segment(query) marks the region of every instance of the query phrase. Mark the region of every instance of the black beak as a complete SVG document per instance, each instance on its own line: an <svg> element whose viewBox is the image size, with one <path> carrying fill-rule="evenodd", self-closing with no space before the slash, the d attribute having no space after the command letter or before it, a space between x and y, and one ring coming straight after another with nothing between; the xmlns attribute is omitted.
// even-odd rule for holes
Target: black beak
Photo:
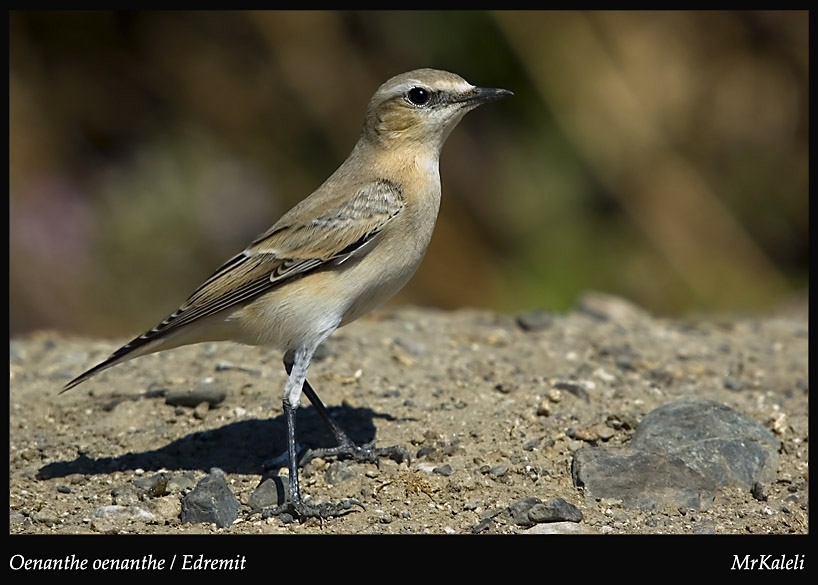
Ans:
<svg viewBox="0 0 818 585"><path fill-rule="evenodd" d="M509 96L514 96L513 92L505 89L477 87L467 94L463 95L460 101L466 103L477 105L493 101Z"/></svg>

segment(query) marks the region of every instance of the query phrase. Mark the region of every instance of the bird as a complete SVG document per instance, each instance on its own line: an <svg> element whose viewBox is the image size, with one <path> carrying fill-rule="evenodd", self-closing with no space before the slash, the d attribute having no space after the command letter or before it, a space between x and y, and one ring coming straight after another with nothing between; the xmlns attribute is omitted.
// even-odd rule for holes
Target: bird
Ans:
<svg viewBox="0 0 818 585"><path fill-rule="evenodd" d="M63 386L63 393L108 368L137 357L200 342L227 341L266 346L282 351L287 378L282 399L287 428L288 499L269 514L289 513L298 519L340 517L362 504L355 499L314 504L302 498L298 478L299 461L296 440L296 412L304 393L335 436L337 447L317 450L321 455L347 455L361 460L376 461L378 457L409 458L403 447L374 448L373 444L356 445L333 420L307 379L309 365L319 345L338 329L381 305L405 285L421 263L430 241L439 210L441 195L439 158L446 139L465 114L483 104L514 94L506 89L474 86L455 73L424 67L397 75L382 83L367 105L361 135L348 157L330 177L242 251L225 262L172 314Z"/></svg>

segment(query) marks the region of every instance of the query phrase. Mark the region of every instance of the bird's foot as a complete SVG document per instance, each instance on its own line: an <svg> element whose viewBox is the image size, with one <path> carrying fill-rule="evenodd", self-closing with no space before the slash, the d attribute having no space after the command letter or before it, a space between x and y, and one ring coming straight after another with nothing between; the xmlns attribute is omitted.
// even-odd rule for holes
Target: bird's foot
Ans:
<svg viewBox="0 0 818 585"><path fill-rule="evenodd" d="M380 458L385 457L391 458L398 463L405 461L410 462L410 456L407 450L401 446L395 446L376 448L372 442L364 445L358 445L350 441L346 441L335 447L312 449L307 450L298 461L301 466L316 458L322 458L335 457L352 459L358 462L379 463Z"/></svg>
<svg viewBox="0 0 818 585"><path fill-rule="evenodd" d="M326 519L345 515L355 511L354 506L359 506L363 511L365 509L362 503L355 499L347 499L337 503L330 503L324 502L317 504L308 504L299 499L297 501L287 500L284 504L271 508L266 509L262 511L262 518L276 517L287 522L298 520L303 521L310 518Z"/></svg>

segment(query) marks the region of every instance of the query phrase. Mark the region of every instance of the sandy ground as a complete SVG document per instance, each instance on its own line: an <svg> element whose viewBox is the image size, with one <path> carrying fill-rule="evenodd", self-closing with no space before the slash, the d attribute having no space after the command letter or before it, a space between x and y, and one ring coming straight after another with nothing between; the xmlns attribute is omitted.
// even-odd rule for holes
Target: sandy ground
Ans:
<svg viewBox="0 0 818 585"><path fill-rule="evenodd" d="M355 440L405 446L413 456L410 464L384 460L380 465L317 459L301 470L303 492L316 502L357 498L365 509L331 520L285 523L277 518L264 518L247 504L263 478L262 462L285 451L284 426L280 397L285 378L280 355L269 350L226 343L203 344L138 359L108 371L65 394L57 395L63 384L116 349L122 341L72 339L47 331L10 342L10 533L238 533L516 533L544 529L517 525L508 515L508 506L523 497L562 498L582 511L582 521L556 524L555 531L595 533L804 534L808 532L808 325L806 304L763 318L656 319L620 299L590 296L570 315L529 315L529 332L514 317L470 310L450 312L410 309L380 312L336 332L311 368L309 378L335 418ZM745 489L725 488L706 509L631 510L618 501L594 499L572 483L572 454L586 446L627 444L642 417L657 407L684 396L701 396L728 405L773 431L782 444L776 479L755 496ZM241 505L236 522L227 527L180 522L181 497L213 467L221 468ZM299 413L298 441L308 447L333 445L331 437L306 399ZM199 387L226 395L216 407L167 405L167 395ZM171 480L160 491L145 490L159 472Z"/></svg>

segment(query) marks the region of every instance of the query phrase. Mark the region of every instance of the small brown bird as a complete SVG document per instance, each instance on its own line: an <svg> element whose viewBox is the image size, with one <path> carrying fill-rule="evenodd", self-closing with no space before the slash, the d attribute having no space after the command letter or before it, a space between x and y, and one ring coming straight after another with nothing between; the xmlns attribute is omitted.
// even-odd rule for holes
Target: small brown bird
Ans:
<svg viewBox="0 0 818 585"><path fill-rule="evenodd" d="M299 492L295 415L303 391L339 441L336 448L320 450L320 455L344 455L372 462L379 456L408 457L405 449L355 445L335 423L305 377L316 348L339 327L349 323L380 305L402 288L416 270L429 244L438 212L441 193L438 160L446 137L469 110L513 93L503 89L475 87L453 73L431 69L420 69L394 76L378 88L368 105L361 136L346 161L313 193L294 207L243 251L226 262L169 317L66 385L63 392L112 366L143 355L200 342L230 340L247 344L272 346L284 351L284 364L289 376L282 395L288 433L289 501L279 508L302 518L335 516L349 512L354 500L313 505L303 501Z"/></svg>

